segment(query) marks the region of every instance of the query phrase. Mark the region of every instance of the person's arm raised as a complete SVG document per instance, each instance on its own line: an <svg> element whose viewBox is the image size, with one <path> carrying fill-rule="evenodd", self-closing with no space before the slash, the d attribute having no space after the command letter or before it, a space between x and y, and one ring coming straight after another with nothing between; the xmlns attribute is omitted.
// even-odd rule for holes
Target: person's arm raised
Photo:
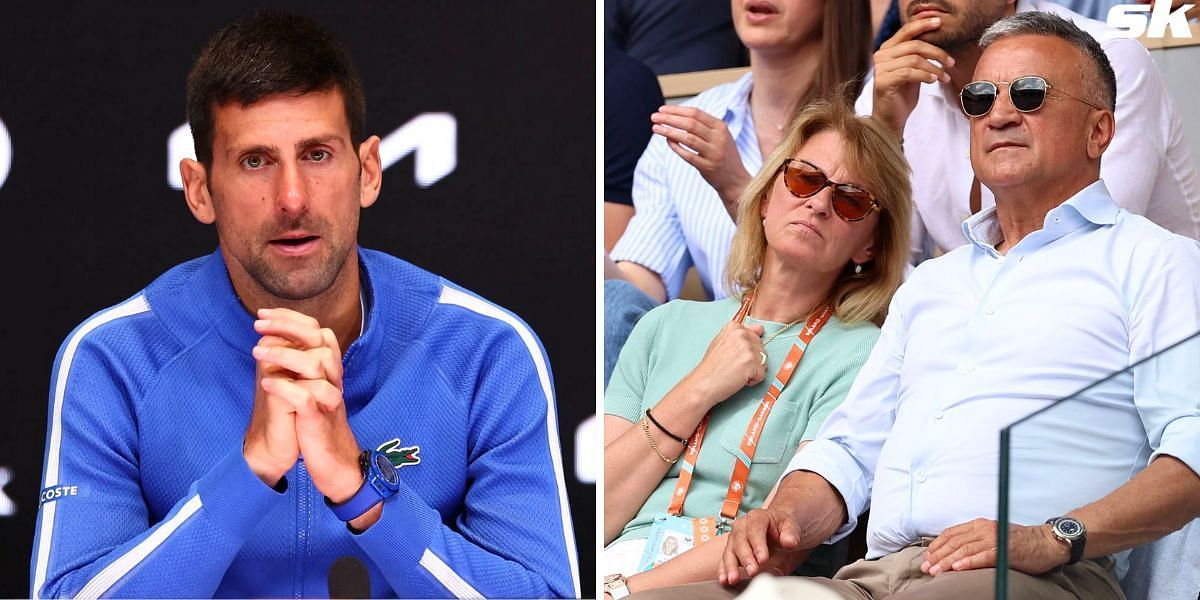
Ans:
<svg viewBox="0 0 1200 600"><path fill-rule="evenodd" d="M653 132L664 137L669 148L682 159L697 170L705 180L718 194L730 218L736 221L738 201L752 177L743 164L736 144L725 123L720 119L696 107L688 106L664 105L651 116Z"/></svg>
<svg viewBox="0 0 1200 600"><path fill-rule="evenodd" d="M730 321L715 337L698 365L666 394L651 410L655 420L673 435L687 439L710 409L746 386L757 384L765 377L765 368L761 361L763 329L761 325L745 326ZM605 421L605 501L604 534L606 544L612 541L635 515L683 451L685 446L648 421L645 427L617 416L607 415Z"/></svg>
<svg viewBox="0 0 1200 600"><path fill-rule="evenodd" d="M906 122L916 107L919 97L920 85L951 81L949 73L931 61L936 60L946 67L953 66L954 60L948 53L930 43L915 38L922 34L938 29L941 25L941 19L936 17L911 21L899 29L895 35L884 43L874 55L874 83L872 116L893 131L899 140L903 140Z"/></svg>

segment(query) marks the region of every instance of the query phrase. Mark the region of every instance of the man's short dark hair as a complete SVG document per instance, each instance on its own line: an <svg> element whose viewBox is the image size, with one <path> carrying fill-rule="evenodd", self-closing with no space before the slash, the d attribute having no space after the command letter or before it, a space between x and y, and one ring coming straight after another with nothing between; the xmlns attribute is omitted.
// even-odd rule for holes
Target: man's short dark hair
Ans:
<svg viewBox="0 0 1200 600"><path fill-rule="evenodd" d="M197 160L207 166L211 166L214 129L214 108L235 101L246 107L265 97L278 94L300 94L337 88L342 94L352 142L357 147L365 138L365 101L361 81L347 51L323 26L311 19L293 14L273 11L261 11L226 26L215 34L197 59L187 78L187 116L192 130Z"/></svg>
<svg viewBox="0 0 1200 600"><path fill-rule="evenodd" d="M1057 37L1076 47L1093 67L1092 77L1085 70L1083 79L1084 95L1090 101L1115 111L1116 91L1116 77L1110 62L1099 42L1072 22L1050 13L1035 11L1028 11L1000 19L986 30L980 40L979 46L984 49L1001 39L1022 35Z"/></svg>

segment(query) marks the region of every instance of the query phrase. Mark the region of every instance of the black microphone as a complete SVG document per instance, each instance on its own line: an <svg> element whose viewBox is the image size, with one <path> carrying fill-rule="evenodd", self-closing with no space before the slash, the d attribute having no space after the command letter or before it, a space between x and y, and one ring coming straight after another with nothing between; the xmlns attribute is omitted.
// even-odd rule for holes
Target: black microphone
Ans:
<svg viewBox="0 0 1200 600"><path fill-rule="evenodd" d="M337 559L332 565L328 573L329 598L348 599L367 599L371 597L370 579L366 565L359 559L349 556L344 556Z"/></svg>

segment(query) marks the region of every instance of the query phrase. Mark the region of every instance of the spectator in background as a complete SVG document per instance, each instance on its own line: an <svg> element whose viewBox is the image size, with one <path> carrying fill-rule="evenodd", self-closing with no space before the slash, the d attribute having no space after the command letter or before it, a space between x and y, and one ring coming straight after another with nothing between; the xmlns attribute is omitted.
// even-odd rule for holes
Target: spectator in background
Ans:
<svg viewBox="0 0 1200 600"><path fill-rule="evenodd" d="M750 185L740 209L728 270L731 285L740 297L702 303L675 300L653 310L639 322L622 354L605 399L605 543L603 572L631 575L658 559L664 563L626 581L633 591L713 578L726 537L720 536L674 558L665 533L659 540L654 531L672 521L691 531L690 519L738 515L762 505L789 455L813 436L825 418L841 402L879 334L877 325L906 267L910 193L907 164L889 132L870 119L856 117L844 103L818 102L808 106ZM698 457L672 468L685 451L684 437L692 434L702 420ZM768 403L767 391L775 393L765 422L754 420ZM740 490L738 500L723 504L729 487ZM664 514L673 498L680 501L674 518ZM746 458L738 463L739 440L747 436L755 441L740 447ZM738 480L735 463L746 466Z"/></svg>
<svg viewBox="0 0 1200 600"><path fill-rule="evenodd" d="M656 75L747 66L746 53L735 32L728 1L722 0L605 0L605 43L650 67Z"/></svg>
<svg viewBox="0 0 1200 600"><path fill-rule="evenodd" d="M903 141L913 172L913 191L917 214L912 235L914 263L938 251L947 251L967 243L961 224L967 217L995 204L992 192L975 178L968 159L969 123L958 102L957 91L971 81L981 50L977 44L984 29L1004 16L1030 11L1050 12L1071 20L1101 42L1117 76L1116 118L1120 126L1102 164L1102 176L1119 206L1147 217L1172 232L1200 239L1200 182L1188 143L1183 137L1181 119L1147 50L1137 40L1118 38L1106 39L1106 24L1086 19L1048 0L900 0L899 9L904 26L874 55L874 72L859 98L856 110L881 120Z"/></svg>
<svg viewBox="0 0 1200 600"><path fill-rule="evenodd" d="M679 297L688 267L696 265L707 296L718 300L728 295L721 283L735 227L733 220L739 195L784 135L784 127L807 101L831 94L842 85L861 76L867 67L871 29L869 0L731 0L735 27L750 53L751 71L735 82L714 87L681 106L665 106L653 116L655 136L640 159L634 177L633 198L637 213L611 254L614 261L606 264L605 319L614 322L634 322L640 313L630 298L639 298L643 304ZM628 331L606 334L606 365L611 365Z"/></svg>
<svg viewBox="0 0 1200 600"><path fill-rule="evenodd" d="M631 188L635 166L652 134L649 125L650 116L664 101L656 78L649 68L609 45L605 46L604 98L604 121L605 191L604 199L604 245L606 253L610 251L634 214Z"/></svg>

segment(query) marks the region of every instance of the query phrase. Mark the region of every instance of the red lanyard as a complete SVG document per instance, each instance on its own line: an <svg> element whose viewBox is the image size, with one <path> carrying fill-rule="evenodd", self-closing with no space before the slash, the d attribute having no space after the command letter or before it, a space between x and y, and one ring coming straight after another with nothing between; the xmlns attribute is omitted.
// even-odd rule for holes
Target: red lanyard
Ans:
<svg viewBox="0 0 1200 600"><path fill-rule="evenodd" d="M757 442L773 407L795 370L812 340L833 314L832 306L826 306L810 315L801 331L797 342L793 344L783 364L778 371L748 425L737 456L726 497L722 504L721 515L727 521L736 518L757 446ZM688 440L680 473L668 510L669 514L679 516L683 515L683 504L690 486L696 462L710 416L706 414ZM741 324L750 311L757 290L753 290L744 297L741 307L732 319Z"/></svg>

